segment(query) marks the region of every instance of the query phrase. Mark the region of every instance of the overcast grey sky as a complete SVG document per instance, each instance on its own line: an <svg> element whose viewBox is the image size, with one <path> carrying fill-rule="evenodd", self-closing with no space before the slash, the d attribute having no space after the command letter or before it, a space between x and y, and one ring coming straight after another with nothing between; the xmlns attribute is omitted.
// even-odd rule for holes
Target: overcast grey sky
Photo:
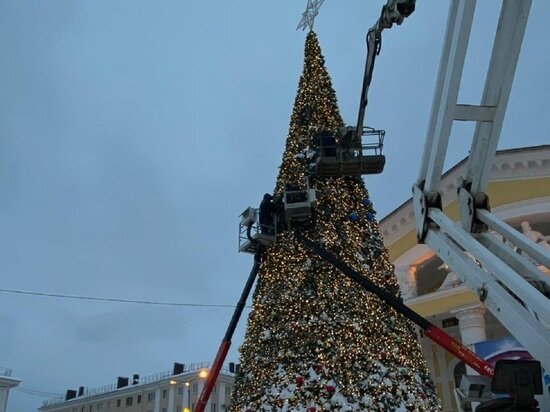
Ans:
<svg viewBox="0 0 550 412"><path fill-rule="evenodd" d="M295 31L306 0L174 1L108 0L0 0L0 288L41 292L180 302L235 304L252 263L251 255L237 255L237 216L246 206L257 204L264 192L273 190L302 64L305 33ZM168 369L174 360L186 363L212 359L231 315L231 309L164 307L66 300L0 293L0 366L11 367L24 387L58 393L81 385L91 387L113 383L117 375L145 374ZM377 60L366 124L386 129L387 168L383 175L365 179L380 219L407 199L418 171L447 16L448 1L418 1L416 13L402 25L384 33L382 52ZM548 77L550 72L550 1L534 0L499 148L549 143ZM379 13L383 1L366 0L326 1L315 25L345 120L354 125L365 58L365 33ZM463 103L478 103L500 1L480 1L461 93ZM447 167L467 154L472 126L456 126ZM32 411L41 404L41 399L15 390L8 401L11 412ZM235 361L244 330L244 321L237 332L229 358Z"/></svg>

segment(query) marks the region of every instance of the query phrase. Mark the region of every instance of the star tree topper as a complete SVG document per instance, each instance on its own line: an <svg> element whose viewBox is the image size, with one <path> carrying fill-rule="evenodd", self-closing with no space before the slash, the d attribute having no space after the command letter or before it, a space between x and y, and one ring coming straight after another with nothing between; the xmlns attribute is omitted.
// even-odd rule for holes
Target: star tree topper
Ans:
<svg viewBox="0 0 550 412"><path fill-rule="evenodd" d="M310 31L313 29L314 21L324 1L325 0L308 0L306 11L302 14L302 18L300 22L297 27L297 31L299 29L305 30L308 26Z"/></svg>

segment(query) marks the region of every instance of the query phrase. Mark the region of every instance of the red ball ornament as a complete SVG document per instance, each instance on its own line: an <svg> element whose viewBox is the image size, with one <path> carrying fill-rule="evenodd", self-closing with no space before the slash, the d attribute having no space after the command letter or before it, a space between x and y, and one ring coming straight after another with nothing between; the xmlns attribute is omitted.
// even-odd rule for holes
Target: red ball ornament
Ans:
<svg viewBox="0 0 550 412"><path fill-rule="evenodd" d="M314 369L315 369L316 372L319 373L323 371L323 366L320 364L316 364Z"/></svg>
<svg viewBox="0 0 550 412"><path fill-rule="evenodd" d="M309 407L307 410L307 412L316 412L317 410L317 408L315 407Z"/></svg>
<svg viewBox="0 0 550 412"><path fill-rule="evenodd" d="M326 384L325 389L329 394L334 392L335 391L335 387L331 385L327 385Z"/></svg>
<svg viewBox="0 0 550 412"><path fill-rule="evenodd" d="M299 375L295 377L295 383L298 385L296 386L301 386L303 384L304 380L305 379L301 376Z"/></svg>
<svg viewBox="0 0 550 412"><path fill-rule="evenodd" d="M426 394L422 393L419 394L421 395L419 395L421 399L425 400L427 398Z"/></svg>
<svg viewBox="0 0 550 412"><path fill-rule="evenodd" d="M381 360L385 360L387 357L387 356L386 352L382 351L379 355Z"/></svg>

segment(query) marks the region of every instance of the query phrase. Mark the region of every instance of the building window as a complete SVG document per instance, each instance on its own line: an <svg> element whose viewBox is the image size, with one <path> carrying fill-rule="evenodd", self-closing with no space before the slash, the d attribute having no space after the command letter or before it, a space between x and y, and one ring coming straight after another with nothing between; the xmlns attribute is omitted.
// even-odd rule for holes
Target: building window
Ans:
<svg viewBox="0 0 550 412"><path fill-rule="evenodd" d="M167 408L162 408L162 412L167 412Z"/></svg>
<svg viewBox="0 0 550 412"><path fill-rule="evenodd" d="M121 404L121 399L117 399L117 408L120 408Z"/></svg>
<svg viewBox="0 0 550 412"><path fill-rule="evenodd" d="M133 397L127 397L126 400L126 406L132 406L133 402Z"/></svg>
<svg viewBox="0 0 550 412"><path fill-rule="evenodd" d="M212 403L211 406L211 412L217 412L217 405L214 403Z"/></svg>
<svg viewBox="0 0 550 412"><path fill-rule="evenodd" d="M462 376L466 374L466 367L464 363L465 362L459 362L454 368L453 375L454 373L454 378L455 388L457 388L460 386L460 382L462 378Z"/></svg>
<svg viewBox="0 0 550 412"><path fill-rule="evenodd" d="M140 404L142 399L142 395L141 394L137 396L137 403Z"/></svg>
<svg viewBox="0 0 550 412"><path fill-rule="evenodd" d="M106 408L108 410L110 410L111 406L111 401L109 401L111 400L107 401Z"/></svg>
<svg viewBox="0 0 550 412"><path fill-rule="evenodd" d="M101 411L103 408L102 409L103 405L102 403L98 403L97 405L96 403L96 411Z"/></svg>
<svg viewBox="0 0 550 412"><path fill-rule="evenodd" d="M226 396L230 396L231 394L231 388L232 390L231 386L227 385L225 389L225 392Z"/></svg>
<svg viewBox="0 0 550 412"><path fill-rule="evenodd" d="M435 292L442 286L445 279L449 273L449 269L445 267L443 261L438 256L434 256L415 266L415 273L417 288L417 295L419 296Z"/></svg>
<svg viewBox="0 0 550 412"><path fill-rule="evenodd" d="M217 393L217 386L219 385L215 384L213 388L213 393Z"/></svg>
<svg viewBox="0 0 550 412"><path fill-rule="evenodd" d="M165 399L167 394L167 390L164 389L162 392L162 398Z"/></svg>
<svg viewBox="0 0 550 412"><path fill-rule="evenodd" d="M147 394L147 400L150 404L150 402L154 402L155 400L155 392L151 392Z"/></svg>
<svg viewBox="0 0 550 412"><path fill-rule="evenodd" d="M182 405L178 404L176 408L176 411L179 412L182 410Z"/></svg>
<svg viewBox="0 0 550 412"><path fill-rule="evenodd" d="M452 318L443 319L442 322L442 328L448 328L456 326L458 326L459 322L457 318L455 317L450 317Z"/></svg>
<svg viewBox="0 0 550 412"><path fill-rule="evenodd" d="M182 388L181 386L177 388L177 394L178 396L182 396L183 394L183 386Z"/></svg>
<svg viewBox="0 0 550 412"><path fill-rule="evenodd" d="M194 394L198 393L198 383L194 383L193 386L193 392Z"/></svg>

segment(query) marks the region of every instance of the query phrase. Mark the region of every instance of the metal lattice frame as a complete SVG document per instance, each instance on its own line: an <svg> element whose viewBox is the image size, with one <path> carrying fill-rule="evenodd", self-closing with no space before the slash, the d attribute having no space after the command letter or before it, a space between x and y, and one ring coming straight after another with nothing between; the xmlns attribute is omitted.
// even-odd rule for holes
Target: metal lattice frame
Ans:
<svg viewBox="0 0 550 412"><path fill-rule="evenodd" d="M319 12L319 10L325 0L308 0L307 6L305 12L302 14L302 18L300 22L297 27L297 30L301 29L305 31L307 27L309 30L313 30L314 21Z"/></svg>

